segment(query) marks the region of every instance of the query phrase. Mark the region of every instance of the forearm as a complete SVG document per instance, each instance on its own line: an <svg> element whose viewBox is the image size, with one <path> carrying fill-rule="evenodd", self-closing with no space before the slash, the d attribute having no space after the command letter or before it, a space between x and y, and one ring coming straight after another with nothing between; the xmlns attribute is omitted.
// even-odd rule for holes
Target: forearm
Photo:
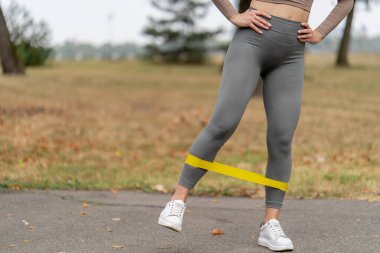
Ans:
<svg viewBox="0 0 380 253"><path fill-rule="evenodd" d="M319 32L322 36L322 38L324 38L342 21L348 14L352 9L354 4L354 0L338 0L337 4L327 17L315 30Z"/></svg>
<svg viewBox="0 0 380 253"><path fill-rule="evenodd" d="M212 0L215 5L226 18L229 19L233 16L239 13L232 4L230 0Z"/></svg>

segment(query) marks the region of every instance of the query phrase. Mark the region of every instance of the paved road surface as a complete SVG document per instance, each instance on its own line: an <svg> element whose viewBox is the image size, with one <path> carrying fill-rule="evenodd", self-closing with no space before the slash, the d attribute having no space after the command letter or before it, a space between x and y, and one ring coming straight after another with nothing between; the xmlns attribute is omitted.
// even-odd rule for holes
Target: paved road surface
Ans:
<svg viewBox="0 0 380 253"><path fill-rule="evenodd" d="M4 191L0 193L0 252L35 253L94 253L121 252L152 253L170 252L183 253L194 252L199 253L234 252L239 253L272 252L257 244L259 223L263 217L263 200L258 199L223 197L219 198L190 196L184 219L183 231L179 233L161 226L157 224L158 215L169 198L170 194L148 193L133 191L123 191L115 193L103 191L34 191L14 192ZM295 248L293 252L312 253L326 253L330 252L349 253L373 253L380 252L380 202L372 202L357 200L306 200L286 199L279 219L284 231L293 241ZM224 235L212 235L211 231L216 228L221 229ZM87 203L88 207L83 207L83 202Z"/></svg>

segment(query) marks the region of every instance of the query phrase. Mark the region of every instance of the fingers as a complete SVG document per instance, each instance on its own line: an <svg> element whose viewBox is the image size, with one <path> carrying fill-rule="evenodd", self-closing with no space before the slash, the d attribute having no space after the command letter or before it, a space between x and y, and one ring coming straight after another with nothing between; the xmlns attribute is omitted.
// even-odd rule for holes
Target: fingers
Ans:
<svg viewBox="0 0 380 253"><path fill-rule="evenodd" d="M298 31L299 34L312 33L313 31L310 27L309 29L305 29L299 30Z"/></svg>
<svg viewBox="0 0 380 253"><path fill-rule="evenodd" d="M316 42L314 37L313 36L312 32L311 34L309 34L298 36L299 41L302 42L307 42L312 43L312 44Z"/></svg>
<svg viewBox="0 0 380 253"><path fill-rule="evenodd" d="M257 27L260 27L268 30L272 25L268 22L262 18L258 16L259 14L270 18L270 15L260 11L250 11L252 12L248 12L248 13L251 18L250 19L250 23L249 25L252 29L261 34L264 33Z"/></svg>
<svg viewBox="0 0 380 253"><path fill-rule="evenodd" d="M262 11L258 10L254 12L257 13L255 14L266 17L270 19L272 17L270 15Z"/></svg>
<svg viewBox="0 0 380 253"><path fill-rule="evenodd" d="M299 41L304 42L309 42L311 41L313 36L311 35L313 34L307 34L305 35L301 35L297 36L299 40Z"/></svg>
<svg viewBox="0 0 380 253"><path fill-rule="evenodd" d="M269 29L269 27L271 26L268 22L268 25L266 25L263 23L262 23L260 19L252 19L251 22L252 22L256 25L265 29Z"/></svg>
<svg viewBox="0 0 380 253"><path fill-rule="evenodd" d="M301 38L307 38L312 37L313 33L313 30L311 29L304 29L306 30L302 30L298 31L298 36L296 37Z"/></svg>
<svg viewBox="0 0 380 253"><path fill-rule="evenodd" d="M312 33L308 33L310 34L300 35L299 34L298 38L303 39L311 38L312 37Z"/></svg>
<svg viewBox="0 0 380 253"><path fill-rule="evenodd" d="M271 24L267 21L260 17L259 17L260 15L268 18L270 18L272 17L268 14L262 11L258 11L258 10L256 11L252 11L250 14L250 16L257 20L266 26L266 27L265 27L260 24L260 26L266 29L270 29L268 27L271 27ZM252 22L255 22L253 19Z"/></svg>
<svg viewBox="0 0 380 253"><path fill-rule="evenodd" d="M309 23L302 22L301 25L302 26L308 29L311 28L309 24Z"/></svg>
<svg viewBox="0 0 380 253"><path fill-rule="evenodd" d="M313 43L314 41L312 39L308 38L306 39L301 39L298 41L302 42L306 42Z"/></svg>
<svg viewBox="0 0 380 253"><path fill-rule="evenodd" d="M257 20L262 23L262 24L267 27L265 27L263 28L270 29L268 28L272 26L270 23L263 19L257 16L256 15L256 20Z"/></svg>
<svg viewBox="0 0 380 253"><path fill-rule="evenodd" d="M263 31L262 31L255 26L251 21L249 25L253 30L254 30L259 33L262 34L263 34Z"/></svg>
<svg viewBox="0 0 380 253"><path fill-rule="evenodd" d="M301 34L305 33L309 33L313 32L313 31L310 26L309 23L301 22L301 27L302 25L305 29L298 30L298 33Z"/></svg>
<svg viewBox="0 0 380 253"><path fill-rule="evenodd" d="M300 42L308 42L312 43L313 41L313 30L308 23L302 22L301 24L305 29L298 30L298 33L297 38L298 38Z"/></svg>
<svg viewBox="0 0 380 253"><path fill-rule="evenodd" d="M297 38L302 42L311 42L312 36L313 38L313 31L309 24L304 22L301 23L301 24L305 29L298 30L298 34Z"/></svg>

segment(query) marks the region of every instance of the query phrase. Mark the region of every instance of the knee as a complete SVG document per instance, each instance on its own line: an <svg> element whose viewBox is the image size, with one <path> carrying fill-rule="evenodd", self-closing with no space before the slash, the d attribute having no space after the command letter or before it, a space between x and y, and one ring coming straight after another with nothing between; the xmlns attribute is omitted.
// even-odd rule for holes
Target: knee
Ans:
<svg viewBox="0 0 380 253"><path fill-rule="evenodd" d="M275 150L276 152L281 154L286 155L290 154L292 142L294 131L272 131L271 133L270 131L268 138L269 146L271 150Z"/></svg>
<svg viewBox="0 0 380 253"><path fill-rule="evenodd" d="M210 122L210 124L208 124L206 128L207 132L211 137L213 139L220 140L224 140L229 138L233 132L236 126L234 124L222 123L224 124L220 123Z"/></svg>

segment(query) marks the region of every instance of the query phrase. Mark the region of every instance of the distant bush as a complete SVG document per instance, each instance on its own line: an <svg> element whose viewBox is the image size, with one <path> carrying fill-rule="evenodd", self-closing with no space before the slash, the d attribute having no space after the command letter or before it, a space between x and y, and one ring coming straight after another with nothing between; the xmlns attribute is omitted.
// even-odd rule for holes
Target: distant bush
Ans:
<svg viewBox="0 0 380 253"><path fill-rule="evenodd" d="M16 50L18 55L25 66L36 66L43 65L48 58L52 50L51 48L39 47L32 46L30 43L26 42L22 42L22 43L16 45Z"/></svg>

